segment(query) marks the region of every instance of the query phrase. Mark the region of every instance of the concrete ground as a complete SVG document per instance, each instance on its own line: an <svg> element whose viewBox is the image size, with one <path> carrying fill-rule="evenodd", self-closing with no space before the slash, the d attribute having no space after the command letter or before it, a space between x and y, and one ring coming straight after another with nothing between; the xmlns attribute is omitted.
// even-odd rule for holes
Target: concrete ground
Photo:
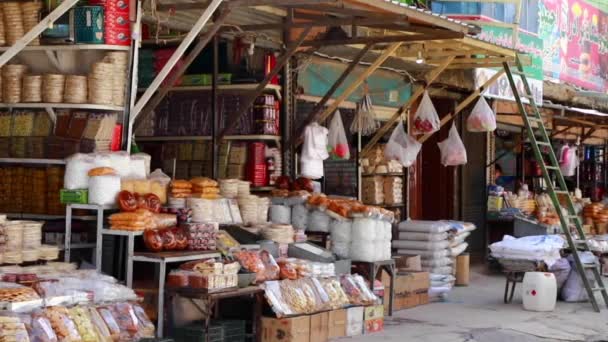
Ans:
<svg viewBox="0 0 608 342"><path fill-rule="evenodd" d="M604 304L601 313L596 313L589 303L572 303L558 302L555 311L544 313L523 311L520 283L516 289L515 296L511 304L503 304L504 278L501 274L488 275L484 268L472 271L470 286L454 288L445 302L438 302L406 310L396 312L393 317L385 319L385 331L373 334L344 339L344 341L357 342L381 341L386 342L394 341L463 342L504 342L593 341L608 341L608 310Z"/></svg>

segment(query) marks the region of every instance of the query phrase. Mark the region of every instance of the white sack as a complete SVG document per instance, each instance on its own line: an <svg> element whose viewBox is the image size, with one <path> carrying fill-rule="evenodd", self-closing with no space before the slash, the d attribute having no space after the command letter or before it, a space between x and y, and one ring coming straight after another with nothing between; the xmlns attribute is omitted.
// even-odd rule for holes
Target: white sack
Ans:
<svg viewBox="0 0 608 342"><path fill-rule="evenodd" d="M336 254L339 258L344 259L346 259L350 258L350 243L338 242L336 242L332 241L332 252Z"/></svg>
<svg viewBox="0 0 608 342"><path fill-rule="evenodd" d="M352 226L352 234L351 238L353 242L370 241L376 240L377 229L376 220L369 218L354 218Z"/></svg>
<svg viewBox="0 0 608 342"><path fill-rule="evenodd" d="M88 155L78 153L71 156L66 159L66 165L64 177L64 188L69 190L86 189L88 188L88 173L94 166L94 159Z"/></svg>
<svg viewBox="0 0 608 342"><path fill-rule="evenodd" d="M331 220L330 225L331 240L334 242L345 243L350 243L351 241L352 220Z"/></svg>
<svg viewBox="0 0 608 342"><path fill-rule="evenodd" d="M443 258L423 259L421 261L421 265L427 267L439 267L452 265L453 263L452 259L448 257L441 257Z"/></svg>
<svg viewBox="0 0 608 342"><path fill-rule="evenodd" d="M271 205L270 208L270 221L274 223L281 224L291 224L291 209L289 206L279 205Z"/></svg>
<svg viewBox="0 0 608 342"><path fill-rule="evenodd" d="M297 204L292 207L291 216L292 224L295 229L307 230L307 224L309 212L304 204Z"/></svg>
<svg viewBox="0 0 608 342"><path fill-rule="evenodd" d="M131 172L130 159L129 153L122 151L120 152L113 152L109 154L110 161L112 169L113 167L120 177L128 177Z"/></svg>
<svg viewBox="0 0 608 342"><path fill-rule="evenodd" d="M455 247L450 248L450 252L452 257L456 257L463 253L466 249L468 247L468 243L465 242Z"/></svg>
<svg viewBox="0 0 608 342"><path fill-rule="evenodd" d="M430 250L432 251L443 250L449 247L449 242L445 240L443 241L412 241L394 240L392 244L394 248L412 249L421 250Z"/></svg>
<svg viewBox="0 0 608 342"><path fill-rule="evenodd" d="M450 252L446 249L434 251L426 250L404 249L398 249L397 254L400 255L420 255L422 259L423 258L427 257L436 258L448 257Z"/></svg>
<svg viewBox="0 0 608 342"><path fill-rule="evenodd" d="M399 240L422 241L443 241L448 239L448 235L446 232L434 234L423 233L413 232L399 232L398 238Z"/></svg>
<svg viewBox="0 0 608 342"><path fill-rule="evenodd" d="M329 232L329 224L331 218L324 212L317 210L313 210L308 217L307 231L320 232Z"/></svg>
<svg viewBox="0 0 608 342"><path fill-rule="evenodd" d="M453 274L453 270L452 266L442 266L438 267L421 267L421 270L427 272L435 274L444 275L451 275Z"/></svg>
<svg viewBox="0 0 608 342"><path fill-rule="evenodd" d="M446 232L452 228L451 224L447 222L443 221L428 221L410 220L399 223L398 228L400 232L419 232L433 234L441 233Z"/></svg>
<svg viewBox="0 0 608 342"><path fill-rule="evenodd" d="M106 205L112 205L116 204L117 195L121 190L121 184L120 177L113 175L106 175L102 176L89 177L89 189L88 196L89 204Z"/></svg>
<svg viewBox="0 0 608 342"><path fill-rule="evenodd" d="M561 296L564 301L569 302L580 302L587 301L589 297L588 296L582 280L576 268L573 257L569 255L568 260L571 267L571 271L561 291ZM581 252L579 255L583 264L597 263L596 257L590 252ZM595 287L596 284L592 270L585 270L585 273L590 282L590 287Z"/></svg>
<svg viewBox="0 0 608 342"><path fill-rule="evenodd" d="M350 256L353 261L357 261L372 262L376 261L376 246L374 242L352 242L350 250Z"/></svg>

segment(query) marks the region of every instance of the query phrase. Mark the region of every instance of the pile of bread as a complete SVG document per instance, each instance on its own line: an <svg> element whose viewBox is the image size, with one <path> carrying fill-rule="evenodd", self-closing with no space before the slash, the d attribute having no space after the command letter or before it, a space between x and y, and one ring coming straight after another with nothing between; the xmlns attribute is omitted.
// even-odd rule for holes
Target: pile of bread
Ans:
<svg viewBox="0 0 608 342"><path fill-rule="evenodd" d="M220 190L216 181L212 179L204 177L197 177L190 180L173 180L170 184L171 191L170 192L170 197L177 198L191 198L214 199L220 198Z"/></svg>

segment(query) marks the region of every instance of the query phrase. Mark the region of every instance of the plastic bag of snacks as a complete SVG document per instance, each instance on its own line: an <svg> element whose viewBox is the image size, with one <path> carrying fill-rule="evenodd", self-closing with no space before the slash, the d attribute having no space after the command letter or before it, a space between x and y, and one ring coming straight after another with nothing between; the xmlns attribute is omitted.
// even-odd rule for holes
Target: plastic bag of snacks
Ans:
<svg viewBox="0 0 608 342"><path fill-rule="evenodd" d="M110 342L114 341L114 338L118 339L119 335L119 329L117 325L116 326L117 331L115 336L112 335L109 329L109 325L106 325L103 318L97 310L97 309L93 307L89 307L88 309L91 319L91 321L97 331L100 341L105 342Z"/></svg>
<svg viewBox="0 0 608 342"><path fill-rule="evenodd" d="M92 342L99 341L100 339L92 322L89 311L83 307L77 306L69 309L69 313L70 317L74 322L83 342Z"/></svg>
<svg viewBox="0 0 608 342"><path fill-rule="evenodd" d="M256 273L255 283L261 283L268 280L274 280L279 279L280 269L278 265L270 253L266 251L252 251L242 250L233 254L245 270Z"/></svg>
<svg viewBox="0 0 608 342"><path fill-rule="evenodd" d="M296 313L287 302L283 297L283 294L281 290L281 282L277 281L267 281L262 285L265 291L265 295L272 309L278 318L291 315L296 314Z"/></svg>
<svg viewBox="0 0 608 342"><path fill-rule="evenodd" d="M35 342L55 342L59 340L53 329L50 321L46 318L41 310L37 310L32 313L30 321L27 328L30 334L30 341Z"/></svg>
<svg viewBox="0 0 608 342"><path fill-rule="evenodd" d="M331 309L331 303L330 298L323 286L319 280L319 278L305 278L301 279L311 286L314 291L316 295L318 300L317 307L317 311L321 311Z"/></svg>
<svg viewBox="0 0 608 342"><path fill-rule="evenodd" d="M340 278L340 283L349 300L350 304L357 305L363 305L366 303L365 298L362 292L357 284L351 275L341 275Z"/></svg>
<svg viewBox="0 0 608 342"><path fill-rule="evenodd" d="M120 328L113 314L109 307L98 307L97 310L103 321L107 327L110 335L115 342L120 338L121 332Z"/></svg>
<svg viewBox="0 0 608 342"><path fill-rule="evenodd" d="M138 304L133 304L133 309L138 320L139 326L139 336L146 338L153 338L155 334L155 327L146 314L144 309Z"/></svg>
<svg viewBox="0 0 608 342"><path fill-rule="evenodd" d="M281 293L283 298L287 304L295 313L299 314L308 313L312 312L314 305L314 299L308 297L306 293L302 289L298 287L296 281L285 280L280 282Z"/></svg>
<svg viewBox="0 0 608 342"><path fill-rule="evenodd" d="M467 130L471 132L490 132L495 130L497 126L496 122L496 118L491 108L483 96L481 96L471 112L471 113L467 119Z"/></svg>
<svg viewBox="0 0 608 342"><path fill-rule="evenodd" d="M465 147L460 137L456 128L455 124L453 124L449 132L448 138L443 141L438 143L439 148L441 152L441 161L442 165L447 166L452 166L463 165L467 163L467 155Z"/></svg>
<svg viewBox="0 0 608 342"><path fill-rule="evenodd" d="M413 125L415 134L427 134L435 132L440 129L440 119L427 91L425 91L421 101L414 117Z"/></svg>
<svg viewBox="0 0 608 342"><path fill-rule="evenodd" d="M350 154L349 147L341 117L340 111L337 109L330 123L329 129L328 142L328 150L332 159L341 159L346 160L350 159Z"/></svg>
<svg viewBox="0 0 608 342"><path fill-rule="evenodd" d="M387 160L396 160L404 167L409 167L414 163L422 146L418 141L405 132L402 121L401 120L395 129L394 129L384 150L384 155Z"/></svg>
<svg viewBox="0 0 608 342"><path fill-rule="evenodd" d="M352 278L361 291L362 296L361 297L365 304L372 304L377 301L378 298L376 296L371 290L361 275L356 274L352 276Z"/></svg>
<svg viewBox="0 0 608 342"><path fill-rule="evenodd" d="M120 329L120 340L130 340L137 339L137 334L139 330L139 323L134 311L132 305L128 303L118 303L108 307L116 321Z"/></svg>
<svg viewBox="0 0 608 342"><path fill-rule="evenodd" d="M329 300L329 304L332 309L336 309L341 308L350 304L349 298L348 298L341 285L337 278L327 278L319 280L324 289L328 296Z"/></svg>
<svg viewBox="0 0 608 342"><path fill-rule="evenodd" d="M289 258L280 258L276 260L278 265L279 265L280 271L280 279L283 280L288 279L293 280L298 279L297 266L295 262L294 264L295 259Z"/></svg>
<svg viewBox="0 0 608 342"><path fill-rule="evenodd" d="M81 341L82 339L74 322L70 317L68 310L64 307L48 307L44 309L44 316L50 321L51 325L57 336L60 341Z"/></svg>
<svg viewBox="0 0 608 342"><path fill-rule="evenodd" d="M28 334L24 323L20 319L19 317L6 315L7 316L0 316L0 341L29 341Z"/></svg>
<svg viewBox="0 0 608 342"><path fill-rule="evenodd" d="M264 276L266 280L275 280L279 279L280 269L273 256L269 252L265 250L259 251L260 257L264 265Z"/></svg>

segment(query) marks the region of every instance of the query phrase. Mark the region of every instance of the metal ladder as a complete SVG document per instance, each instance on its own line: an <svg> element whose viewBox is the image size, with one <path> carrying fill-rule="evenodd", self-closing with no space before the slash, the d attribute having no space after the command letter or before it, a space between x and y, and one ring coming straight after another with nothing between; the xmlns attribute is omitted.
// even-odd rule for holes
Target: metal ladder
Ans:
<svg viewBox="0 0 608 342"><path fill-rule="evenodd" d="M581 221L575 210L557 159L533 95L522 66L521 61L517 55L515 62L516 67L513 71L508 62L502 63L527 131L528 138L532 145L535 157L541 168L543 177L547 185L547 191L559 217L563 233L566 238L574 259L577 271L581 277L591 303L596 312L601 311L594 293L600 292L608 307L608 293L603 283L598 264L582 264L578 251L590 251L582 226ZM513 75L520 76L524 86L525 94L519 94ZM566 213L563 212L558 198L558 194L566 197ZM547 165L541 153L541 146L548 149L549 162ZM528 114L521 98L526 98L533 111L532 115ZM596 286L592 288L590 279L586 276L587 270L591 271L595 279ZM570 230L571 225L575 226L579 239L575 241ZM551 178L550 171L554 172L557 183L555 187Z"/></svg>

